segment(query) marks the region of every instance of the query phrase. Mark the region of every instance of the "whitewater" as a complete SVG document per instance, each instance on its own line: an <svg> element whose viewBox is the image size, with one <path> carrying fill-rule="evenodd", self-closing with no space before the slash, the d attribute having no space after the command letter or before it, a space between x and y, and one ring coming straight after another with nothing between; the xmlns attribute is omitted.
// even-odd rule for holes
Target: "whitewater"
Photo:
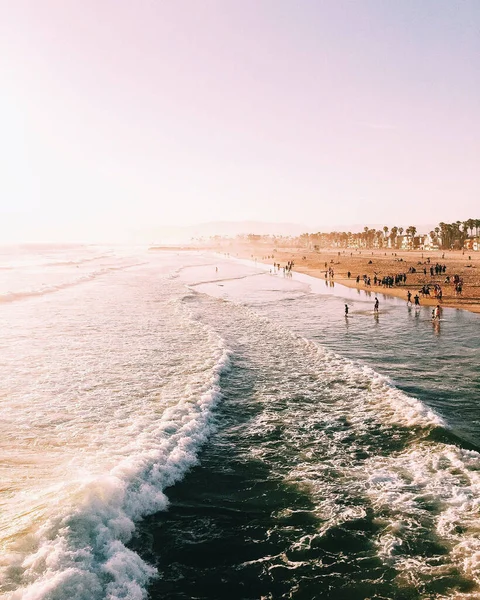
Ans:
<svg viewBox="0 0 480 600"><path fill-rule="evenodd" d="M433 327L427 311L409 311L399 300L382 298L380 319L373 319L368 295L297 275L290 280L264 266L217 255L152 251L142 248L87 246L26 246L0 248L0 368L1 428L0 549L1 597L14 600L186 598L477 598L480 584L480 542L477 518L480 507L479 316L447 309L440 327ZM351 304L351 320L343 317L343 303Z"/></svg>

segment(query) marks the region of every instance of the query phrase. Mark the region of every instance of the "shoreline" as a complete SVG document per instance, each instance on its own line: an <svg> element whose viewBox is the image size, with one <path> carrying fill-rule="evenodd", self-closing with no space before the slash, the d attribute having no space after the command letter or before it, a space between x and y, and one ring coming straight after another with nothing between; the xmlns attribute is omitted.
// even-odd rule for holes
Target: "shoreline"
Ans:
<svg viewBox="0 0 480 600"><path fill-rule="evenodd" d="M411 251L400 250L387 252L379 250L353 250L323 249L315 252L294 248L270 249L266 246L244 245L234 245L226 247L210 247L209 249L221 254L248 260L255 260L267 266L280 263L282 268L289 261L295 262L292 271L312 276L320 280L332 281L348 288L378 293L407 301L407 293L410 289L413 298L423 285L441 285L443 296L442 301L432 297L420 297L420 306L434 306L438 304L445 308L453 308L480 314L480 253L464 254L460 251L441 252ZM374 276L382 277L387 275L392 276L401 273L406 273L408 282L389 287L373 283ZM455 295L453 284L444 283L446 275L452 278L454 274L458 274L464 282L462 294ZM446 272L439 275L430 275L430 267L437 263L446 265ZM333 279L324 276L330 267L335 271ZM371 278L371 286L365 285L362 278L363 274ZM360 283L356 282L356 275L360 275ZM417 273L408 272L413 267ZM347 275L350 270L351 278Z"/></svg>

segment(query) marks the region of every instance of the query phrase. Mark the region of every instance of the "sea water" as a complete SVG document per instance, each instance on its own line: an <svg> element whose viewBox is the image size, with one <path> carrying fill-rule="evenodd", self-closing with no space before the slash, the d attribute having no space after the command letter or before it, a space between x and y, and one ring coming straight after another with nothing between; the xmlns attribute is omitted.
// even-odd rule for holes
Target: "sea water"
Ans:
<svg viewBox="0 0 480 600"><path fill-rule="evenodd" d="M262 265L213 255L85 246L0 248L1 435L0 440L0 560L2 597L14 599L267 598L479 598L480 573L480 525L479 316L445 308L440 323L432 323L429 308L408 309L404 302L379 295L380 315L373 315L373 295L299 275L289 278ZM344 318L344 303L350 304L349 318Z"/></svg>

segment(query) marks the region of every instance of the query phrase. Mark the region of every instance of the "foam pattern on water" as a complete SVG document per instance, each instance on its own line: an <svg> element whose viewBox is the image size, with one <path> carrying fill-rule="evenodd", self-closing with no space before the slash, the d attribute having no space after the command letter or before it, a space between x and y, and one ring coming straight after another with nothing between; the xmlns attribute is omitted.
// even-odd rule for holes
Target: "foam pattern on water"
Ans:
<svg viewBox="0 0 480 600"><path fill-rule="evenodd" d="M348 579L353 573L365 573L361 584L389 575L397 589L418 598L477 599L480 580L480 552L478 523L480 455L442 440L450 439L444 420L423 402L401 391L374 370L289 331L290 308L277 302L306 294L304 283L285 291L284 281L250 268L240 273L203 257L169 257L168 262L151 258L149 266L128 267L121 261L107 266L112 277L80 275L73 259L67 284L55 291L0 305L5 322L0 331L0 399L3 407L0 428L0 526L2 597L33 600L142 599L157 571L128 546L138 520L168 507L167 488L180 481L198 460L199 450L222 420L221 398L235 369L241 397L228 414L234 422L228 432L213 437L212 452L220 457L216 468L228 470L231 455L242 464L260 464L270 483L282 482L283 490L295 489L309 501L301 510L312 518L295 525L295 506L284 506L268 515L267 539L289 529L283 548L235 566L240 570L257 563L272 581L283 568L292 594L301 593L303 584L316 576ZM249 293L257 296L251 306L265 305L265 298L276 308L275 323L247 306ZM239 304L226 301L228 285ZM186 292L181 279L198 291ZM198 267L184 269L185 261Z"/></svg>
<svg viewBox="0 0 480 600"><path fill-rule="evenodd" d="M221 338L207 326L191 318L187 304L181 301L181 288L165 278L151 282L151 273L139 272L134 276L118 272L117 289L105 281L83 292L82 302L74 316L68 290L59 293L53 312L29 313L27 323L25 309L18 311L19 325L37 334L32 338L16 337L9 375L2 382L5 416L2 426L2 456L11 446L17 449L2 465L2 556L0 560L4 597L13 599L48 599L145 598L147 582L156 571L126 546L139 519L169 506L164 490L175 483L196 463L198 450L210 435L212 410L221 397L219 378L229 365L228 351ZM53 326L58 335L49 338L44 334ZM108 286L109 294L105 295L102 286ZM73 327L78 335L70 335Z"/></svg>
<svg viewBox="0 0 480 600"><path fill-rule="evenodd" d="M261 408L245 430L250 440L244 444L247 453L267 466L273 478L279 477L310 496L315 506L311 513L321 524L314 533L301 534L285 553L261 558L267 569L276 569L280 564L294 570L305 565L304 556L318 547L326 547L343 531L349 532L370 522L372 552L383 564L396 570L399 589L410 586L420 590L440 577L447 589L449 579L464 580L466 588L474 586L475 591L453 596L446 593L444 597L474 598L480 579L480 553L478 520L480 455L476 452L436 441L436 431L442 432L446 426L444 420L426 405L396 388L389 380L372 369L321 347L260 316L249 308L199 297L199 315L226 338L236 357L246 364L254 380L252 398ZM215 302L215 322L209 319L205 304ZM338 560L355 561L359 557L346 555ZM286 515L282 513L277 515L280 525ZM271 535L276 534L273 522Z"/></svg>

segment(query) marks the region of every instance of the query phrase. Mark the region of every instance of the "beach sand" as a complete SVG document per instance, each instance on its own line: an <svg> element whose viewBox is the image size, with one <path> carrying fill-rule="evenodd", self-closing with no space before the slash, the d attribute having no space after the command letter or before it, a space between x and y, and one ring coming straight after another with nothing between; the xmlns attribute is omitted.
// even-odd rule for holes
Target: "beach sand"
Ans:
<svg viewBox="0 0 480 600"><path fill-rule="evenodd" d="M416 251L370 249L323 249L315 251L299 248L275 248L270 245L260 244L230 244L210 248L213 250L241 258L252 259L268 264L279 263L283 267L289 261L294 261L294 271L325 279L325 273L330 266L334 271L334 281L348 287L364 289L406 299L409 289L413 296L426 284L440 284L443 295L440 305L480 313L480 252L468 251ZM391 276L406 272L407 278L406 282L391 288L373 284L374 274L378 277ZM454 283L446 284L445 279L449 274L451 281L456 273L464 280L462 294L455 294ZM437 264L446 265L446 273L430 276L430 266ZM440 302L433 297L424 297L419 294L421 305L435 305ZM367 288L362 280L364 274L371 278L371 285ZM414 267L417 273L408 273L410 267ZM356 283L356 276L360 275L360 284ZM352 277L346 276L349 270Z"/></svg>

